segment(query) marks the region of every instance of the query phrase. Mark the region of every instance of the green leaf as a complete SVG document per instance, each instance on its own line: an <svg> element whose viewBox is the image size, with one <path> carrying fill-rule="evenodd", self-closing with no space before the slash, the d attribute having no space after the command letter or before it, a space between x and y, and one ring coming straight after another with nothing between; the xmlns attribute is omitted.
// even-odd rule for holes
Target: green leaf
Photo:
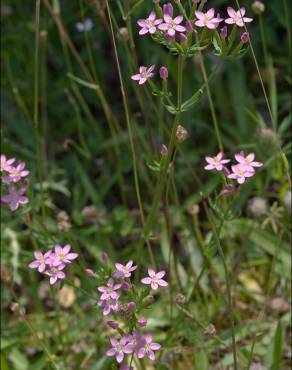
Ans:
<svg viewBox="0 0 292 370"><path fill-rule="evenodd" d="M197 352L194 357L195 357L195 370L208 370L209 367L207 354L206 353L205 351L199 351L201 352Z"/></svg>
<svg viewBox="0 0 292 370"><path fill-rule="evenodd" d="M67 73L67 76L72 80L77 83L90 89L97 90L99 90L99 85L94 84L86 81L77 77L70 73Z"/></svg>
<svg viewBox="0 0 292 370"><path fill-rule="evenodd" d="M283 335L283 331L281 321L279 321L275 332L274 342L273 349L273 357L272 370L280 370L281 368L281 357L282 349Z"/></svg>

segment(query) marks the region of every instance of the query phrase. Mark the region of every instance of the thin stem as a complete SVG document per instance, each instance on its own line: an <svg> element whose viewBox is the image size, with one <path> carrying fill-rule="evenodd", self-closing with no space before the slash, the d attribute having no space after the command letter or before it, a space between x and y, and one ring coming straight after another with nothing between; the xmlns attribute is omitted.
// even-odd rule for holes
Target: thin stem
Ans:
<svg viewBox="0 0 292 370"><path fill-rule="evenodd" d="M40 0L36 0L35 15L35 44L34 67L34 112L33 116L35 136L36 154L37 167L38 175L38 179L40 184L41 202L41 208L43 220L45 217L44 192L43 189L43 174L41 152L41 142L39 122L39 55L40 33Z"/></svg>
<svg viewBox="0 0 292 370"><path fill-rule="evenodd" d="M114 33L110 10L108 0L106 0L106 4L109 20L110 29L112 40L116 62L119 78L120 84L120 88L122 96L124 109L127 126L130 140L130 144L132 156L134 177L136 195L139 209L142 223L143 227L145 222L144 215L140 191L136 157L134 140L133 136L132 125L130 119L126 93L125 91L119 59L117 49ZM155 260L149 243L147 243L148 250L152 263L155 267Z"/></svg>
<svg viewBox="0 0 292 370"><path fill-rule="evenodd" d="M268 66L268 54L266 41L264 29L263 22L263 18L261 14L259 16L259 20L260 32L262 44L263 50L264 55L265 65Z"/></svg>
<svg viewBox="0 0 292 370"><path fill-rule="evenodd" d="M284 14L286 26L287 32L288 43L289 51L289 60L291 60L291 52L292 48L291 43L291 35L290 22L289 15L291 15L291 12L289 12L288 3L287 5L287 0L283 0ZM290 68L291 70L291 66L290 64Z"/></svg>
<svg viewBox="0 0 292 370"><path fill-rule="evenodd" d="M214 237L218 250L220 256L222 261L225 275L228 303L228 307L230 318L231 323L232 343L233 358L234 370L238 369L237 363L236 344L235 333L234 316L232 299L230 278L226 261L224 253L216 228L213 218L205 202L206 201L203 201L203 205L208 219L210 223Z"/></svg>
<svg viewBox="0 0 292 370"><path fill-rule="evenodd" d="M218 145L220 152L224 152L223 146L220 134L218 122L214 105L212 95L210 89L209 83L205 68L203 56L201 52L199 52L199 60L200 66L204 81L206 85L206 89L210 107L212 119L216 136Z"/></svg>
<svg viewBox="0 0 292 370"><path fill-rule="evenodd" d="M260 82L264 96L264 97L267 107L274 132L276 133L276 124L274 119L269 101L265 87L263 81L260 71L259 67L255 54L253 46L251 40L251 38L249 38L249 44L251 51L252 55L256 68L260 81ZM286 156L281 147L278 143L278 148L280 155L284 168L285 173L290 187L291 189L292 185L290 174L289 171L289 163ZM240 5L238 0L236 0L236 2L239 12L240 10ZM244 24L245 31L248 32L246 25Z"/></svg>

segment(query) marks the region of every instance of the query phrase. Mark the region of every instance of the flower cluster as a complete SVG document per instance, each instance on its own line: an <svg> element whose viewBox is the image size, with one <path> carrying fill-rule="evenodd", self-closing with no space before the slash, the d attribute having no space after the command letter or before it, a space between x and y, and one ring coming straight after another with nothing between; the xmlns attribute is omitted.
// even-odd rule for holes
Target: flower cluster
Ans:
<svg viewBox="0 0 292 370"><path fill-rule="evenodd" d="M79 256L77 255L79 254L70 252L71 248L71 244L68 244L63 247L59 245L55 245L54 252L50 249L43 254L42 252L38 251L34 251L35 260L29 264L29 268L36 269L41 273L46 275L50 277L50 283L51 285L55 284L58 280L61 280L65 278L64 268Z"/></svg>
<svg viewBox="0 0 292 370"><path fill-rule="evenodd" d="M217 52L219 48L222 55L225 49L230 51L231 47L226 48L225 38L228 36L228 25L237 26L241 28L247 23L252 22L253 19L245 16L246 11L244 7L236 10L231 7L227 8L228 17L224 19L212 8L204 12L202 10L195 10L190 14L189 19L185 20L182 14L175 16L173 7L171 3L165 3L161 9L160 4L156 4L156 9L162 17L158 19L156 11L151 11L147 18L138 20L137 22L140 28L139 35L143 36L149 34L154 40L167 46L174 51L173 46L178 52L182 52L181 45L187 45L188 52L183 51L192 55L192 46L192 34L194 30L197 34L201 44L204 39L203 34L197 32L201 28L206 28L214 31L213 35L217 41ZM130 77L141 85L154 75L153 71L156 65L153 65L148 68L144 66L140 66L139 73ZM249 39L249 33L244 31L241 35L241 43L233 50L235 55L242 53L242 48L243 44L247 43ZM226 24L220 30L220 36L216 29L223 21ZM230 33L230 44L234 42L233 36L231 36L234 32ZM186 13L182 10L180 2L177 2L180 12ZM218 38L220 39L218 45Z"/></svg>
<svg viewBox="0 0 292 370"><path fill-rule="evenodd" d="M105 285L101 285L97 288L101 295L97 305L102 309L103 316L107 317L113 312L115 320L107 320L107 325L111 328L118 331L118 336L110 336L109 340L111 344L111 348L105 354L110 357L115 357L117 363L121 365L120 369L130 369L125 358L126 355L136 356L139 360L146 356L151 360L155 360L155 352L161 348L160 344L153 342L151 333L142 334L141 328L147 326L147 319L140 315L140 311L150 305L153 301L153 296L149 296L151 289L156 290L161 286L164 287L169 284L163 278L165 275L165 271L156 272L152 267L148 269L148 276L141 279L141 283L149 287L145 287L141 290L131 283L131 279L133 272L137 269L132 260L125 265L118 263L115 264L115 269L105 281ZM96 276L92 270L87 269L86 272L88 276ZM120 322L114 321L118 318Z"/></svg>
<svg viewBox="0 0 292 370"><path fill-rule="evenodd" d="M27 204L29 201L27 197L23 195L25 194L27 182L26 178L30 172L25 169L25 162L21 161L17 161L13 158L8 159L5 155L1 154L1 176L2 184L8 189L8 194L1 196L1 202L8 204L11 211L14 211L18 209L20 205Z"/></svg>
<svg viewBox="0 0 292 370"><path fill-rule="evenodd" d="M229 159L223 159L223 153L219 152L215 157L205 157L207 164L205 167L206 170L215 170L223 173L227 179L237 180L235 181L240 185L245 184L246 179L255 176L255 168L261 167L264 164L255 160L255 154L251 153L246 156L243 151L242 151L234 155L236 163L237 164L231 165L231 170L225 165L232 161ZM223 190L223 194L226 195L233 191L237 190L234 184L228 183L226 188Z"/></svg>

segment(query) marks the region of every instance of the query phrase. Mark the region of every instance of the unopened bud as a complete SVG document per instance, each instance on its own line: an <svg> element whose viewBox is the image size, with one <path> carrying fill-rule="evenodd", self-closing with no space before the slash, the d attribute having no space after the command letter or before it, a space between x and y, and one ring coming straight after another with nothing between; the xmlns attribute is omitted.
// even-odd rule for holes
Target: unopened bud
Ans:
<svg viewBox="0 0 292 370"><path fill-rule="evenodd" d="M227 26L224 26L224 27L220 29L220 34L221 38L225 39L227 36L228 30Z"/></svg>
<svg viewBox="0 0 292 370"><path fill-rule="evenodd" d="M247 43L249 40L249 33L247 32L243 32L241 36L241 40L243 43Z"/></svg>
<svg viewBox="0 0 292 370"><path fill-rule="evenodd" d="M163 11L164 15L168 15L172 17L173 15L173 7L171 3L166 3L168 4L164 4L163 7Z"/></svg>
<svg viewBox="0 0 292 370"><path fill-rule="evenodd" d="M111 328L115 330L119 327L118 323L112 320L108 320L107 323L107 325Z"/></svg>
<svg viewBox="0 0 292 370"><path fill-rule="evenodd" d="M252 10L253 10L255 14L259 15L263 13L265 10L265 4L260 1L255 1L252 5Z"/></svg>
<svg viewBox="0 0 292 370"><path fill-rule="evenodd" d="M95 275L95 274L93 270L89 269L85 269L84 271L86 274L87 275L90 277L96 276Z"/></svg>
<svg viewBox="0 0 292 370"><path fill-rule="evenodd" d="M142 317L138 319L138 323L140 327L145 327L147 324L147 319L143 317Z"/></svg>
<svg viewBox="0 0 292 370"><path fill-rule="evenodd" d="M192 32L193 30L193 22L189 20L187 22L186 20L185 27L187 31L188 32Z"/></svg>
<svg viewBox="0 0 292 370"><path fill-rule="evenodd" d="M164 80L168 78L168 70L165 66L161 66L159 70L159 74L161 79L165 79Z"/></svg>
<svg viewBox="0 0 292 370"><path fill-rule="evenodd" d="M183 126L179 125L178 126L176 132L176 138L179 143L181 143L186 140L189 135L187 131Z"/></svg>
<svg viewBox="0 0 292 370"><path fill-rule="evenodd" d="M127 307L129 311L133 311L136 307L136 306L135 302L131 302L127 304Z"/></svg>
<svg viewBox="0 0 292 370"><path fill-rule="evenodd" d="M110 259L109 258L107 253L103 251L101 255L101 259L105 262L106 262Z"/></svg>
<svg viewBox="0 0 292 370"><path fill-rule="evenodd" d="M187 38L185 34L183 33L179 33L178 37L181 44L183 44L187 42Z"/></svg>
<svg viewBox="0 0 292 370"><path fill-rule="evenodd" d="M162 144L160 152L162 156L166 156L168 153L168 149L166 145L164 144Z"/></svg>

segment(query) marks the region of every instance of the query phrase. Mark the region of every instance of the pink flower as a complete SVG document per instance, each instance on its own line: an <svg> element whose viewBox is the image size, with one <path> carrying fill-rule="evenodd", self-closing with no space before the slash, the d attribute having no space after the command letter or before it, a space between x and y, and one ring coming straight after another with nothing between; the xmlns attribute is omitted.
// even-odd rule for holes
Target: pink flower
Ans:
<svg viewBox="0 0 292 370"><path fill-rule="evenodd" d="M145 355L151 360L155 360L155 355L154 351L156 351L160 349L161 347L161 345L157 343L153 343L151 334L146 334L143 346L138 350L138 358L142 359Z"/></svg>
<svg viewBox="0 0 292 370"><path fill-rule="evenodd" d="M155 65L153 65L148 68L148 70L146 67L142 66L140 66L139 70L139 74L138 74L131 76L131 79L137 81L139 81L139 85L140 85L144 84L147 80L153 76L154 74L152 73L155 67Z"/></svg>
<svg viewBox="0 0 292 370"><path fill-rule="evenodd" d="M195 23L196 26L201 27L205 27L205 26L210 29L215 29L223 19L222 20L219 16L215 17L214 18L215 12L214 8L210 8L206 13L204 13L200 11L195 11L195 14L198 20Z"/></svg>
<svg viewBox="0 0 292 370"><path fill-rule="evenodd" d="M34 254L36 260L30 263L29 266L29 267L33 269L37 268L40 273L42 273L45 271L46 267L46 265L49 265L51 260L50 258L53 251L49 250L43 256L42 252L38 251L35 251Z"/></svg>
<svg viewBox="0 0 292 370"><path fill-rule="evenodd" d="M240 27L243 27L245 23L248 23L253 21L253 19L252 18L244 17L246 11L244 7L240 8L240 10L236 11L231 7L228 7L227 10L228 14L230 18L225 19L225 23L230 24L235 24Z"/></svg>
<svg viewBox="0 0 292 370"><path fill-rule="evenodd" d="M118 309L118 302L119 294L118 297L115 299L110 298L110 297L104 300L100 300L97 305L103 309L103 315L105 316L109 315L112 310L115 311L119 310Z"/></svg>
<svg viewBox="0 0 292 370"><path fill-rule="evenodd" d="M55 247L54 260L52 261L52 265L55 266L63 265L64 264L68 264L72 262L72 260L76 259L78 257L78 253L69 253L72 245L68 244L63 247L59 245L56 245Z"/></svg>
<svg viewBox="0 0 292 370"><path fill-rule="evenodd" d="M205 157L205 161L209 164L204 167L206 170L211 170L215 169L218 171L222 171L224 167L224 164L228 163L231 161L228 159L223 159L223 154L224 153L220 152L214 157Z"/></svg>
<svg viewBox="0 0 292 370"><path fill-rule="evenodd" d="M110 341L112 346L112 348L107 351L106 355L110 357L115 356L118 363L122 362L124 358L124 354L130 354L132 353L134 349L132 344L127 342L128 341L127 337L123 337L119 340L118 340L114 337L110 337Z"/></svg>
<svg viewBox="0 0 292 370"><path fill-rule="evenodd" d="M221 28L220 31L220 35L224 40L227 36L228 31L227 26L225 26Z"/></svg>
<svg viewBox="0 0 292 370"><path fill-rule="evenodd" d="M108 298L117 299L118 299L119 295L116 291L117 290L121 288L121 284L115 284L114 279L110 278L108 281L107 286L102 286L98 287L98 289L102 294L100 298L102 300L104 300Z"/></svg>
<svg viewBox="0 0 292 370"><path fill-rule="evenodd" d="M49 276L50 276L50 284L52 285L56 283L58 279L59 280L64 279L66 275L65 274L62 270L64 269L65 265L60 265L56 267L52 266L50 266L49 270L44 273Z"/></svg>
<svg viewBox="0 0 292 370"><path fill-rule="evenodd" d="M7 159L5 155L1 154L1 166L0 171L2 172L7 171L5 172L10 172L11 168L11 165L14 163L15 159L16 158Z"/></svg>
<svg viewBox="0 0 292 370"><path fill-rule="evenodd" d="M22 187L18 189L13 186L9 186L8 189L8 194L1 197L1 202L9 204L10 211L14 211L18 209L20 204L27 204L29 201L27 197L23 196L26 190L24 187Z"/></svg>
<svg viewBox="0 0 292 370"><path fill-rule="evenodd" d="M11 166L10 170L9 171L9 175L3 178L3 182L6 183L14 182L15 183L19 181L22 177L26 177L30 172L29 171L24 169L25 168L25 164L26 163L22 162L15 167Z"/></svg>
<svg viewBox="0 0 292 370"><path fill-rule="evenodd" d="M137 268L137 266L133 266L133 261L131 260L125 265L121 265L123 264L117 263L115 264L116 270L115 275L118 277L123 277L127 278L131 277L131 273Z"/></svg>
<svg viewBox="0 0 292 370"><path fill-rule="evenodd" d="M119 327L119 324L116 322L112 320L108 320L107 323L107 325L111 328L115 330Z"/></svg>
<svg viewBox="0 0 292 370"><path fill-rule="evenodd" d="M235 153L235 158L237 161L239 163L246 166L247 169L251 172L253 171L253 167L259 167L263 166L263 163L255 161L254 162L255 157L255 154L253 153L248 154L245 158L244 156L244 152L242 151L236 154Z"/></svg>
<svg viewBox="0 0 292 370"><path fill-rule="evenodd" d="M87 269L89 268L85 269L84 271L86 274L87 275L90 277L96 276L95 275L95 274L93 270L91 269Z"/></svg>
<svg viewBox="0 0 292 370"><path fill-rule="evenodd" d="M232 168L232 172L229 176L228 174L228 178L232 179L236 179L239 184L243 184L245 182L246 178L254 176L255 172L253 168L250 168L248 167L244 164L238 164L231 167Z"/></svg>
<svg viewBox="0 0 292 370"><path fill-rule="evenodd" d="M133 367L130 367L126 364L122 364L120 368L118 369L121 370L133 370Z"/></svg>
<svg viewBox="0 0 292 370"><path fill-rule="evenodd" d="M162 21L162 19L156 19L156 15L154 11L152 11L148 17L147 19L141 19L137 22L140 27L142 27L140 31L139 32L140 35L144 35L148 33L153 34L155 33L157 29L156 26L160 24Z"/></svg>
<svg viewBox="0 0 292 370"><path fill-rule="evenodd" d="M244 44L248 42L249 40L249 32L243 32L241 36L241 40L243 44L244 42Z"/></svg>
<svg viewBox="0 0 292 370"><path fill-rule="evenodd" d="M143 278L141 281L142 283L147 285L151 285L151 288L155 290L158 289L159 286L166 286L169 284L164 280L161 278L165 275L165 271L161 271L157 273L152 269L150 267L148 270L149 277Z"/></svg>
<svg viewBox="0 0 292 370"><path fill-rule="evenodd" d="M138 319L138 323L140 327L145 327L147 324L147 319L144 317L142 317Z"/></svg>
<svg viewBox="0 0 292 370"><path fill-rule="evenodd" d="M159 29L163 31L167 31L167 34L171 37L175 36L175 33L178 32L185 32L186 30L187 29L179 24L183 21L183 16L178 16L173 19L169 14L164 14L163 20L164 18L164 23L160 24L158 27Z"/></svg>

